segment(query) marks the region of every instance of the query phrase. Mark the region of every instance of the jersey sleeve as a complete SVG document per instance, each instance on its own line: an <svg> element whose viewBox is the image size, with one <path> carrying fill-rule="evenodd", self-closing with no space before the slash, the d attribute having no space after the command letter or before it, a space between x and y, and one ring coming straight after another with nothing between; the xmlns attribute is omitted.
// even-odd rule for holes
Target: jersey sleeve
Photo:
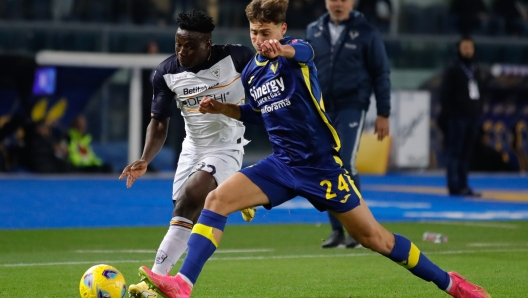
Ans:
<svg viewBox="0 0 528 298"><path fill-rule="evenodd" d="M249 87L247 84L247 76L245 68L241 75L242 79L242 83L245 93L245 97L247 104L241 105L239 106L240 110L240 117L239 121L246 123L249 123L263 125L264 123L262 117L262 115L255 102L248 91Z"/></svg>
<svg viewBox="0 0 528 298"><path fill-rule="evenodd" d="M293 58L291 58L297 62L305 63L311 61L314 57L314 53L313 49L311 45L305 41L300 39L294 39L292 40L288 40L286 44L292 46L295 50L295 54Z"/></svg>
<svg viewBox="0 0 528 298"><path fill-rule="evenodd" d="M153 86L153 95L151 107L151 117L157 119L162 119L167 118L171 116L171 102L174 98L174 94L168 87L163 76L165 72L164 72L162 68L158 66L154 75L152 84Z"/></svg>
<svg viewBox="0 0 528 298"><path fill-rule="evenodd" d="M241 45L229 45L229 49L235 68L237 72L242 73L242 72L245 67L253 58L255 54L251 49L245 46Z"/></svg>

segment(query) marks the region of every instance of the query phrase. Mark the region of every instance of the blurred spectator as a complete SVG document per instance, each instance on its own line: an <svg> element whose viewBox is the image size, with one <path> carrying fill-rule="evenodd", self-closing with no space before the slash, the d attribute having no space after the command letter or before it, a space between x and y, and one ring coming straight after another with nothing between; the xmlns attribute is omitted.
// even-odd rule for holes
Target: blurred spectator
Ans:
<svg viewBox="0 0 528 298"><path fill-rule="evenodd" d="M72 121L72 123L68 133L68 157L70 162L73 166L75 171L89 173L108 173L113 171L110 165L105 163L99 158L96 155L92 148L91 141L92 143L92 136L87 133L87 126L86 119L82 114Z"/></svg>
<svg viewBox="0 0 528 298"><path fill-rule="evenodd" d="M366 112L370 104L370 97L374 92L376 100L377 117L375 121L375 131L378 135L378 141L389 135L390 97L390 75L389 62L383 41L378 30L367 21L362 13L353 10L354 4L353 0L336 1L332 0L325 0L328 12L307 26L306 40L312 45L315 55L314 62L318 70L318 76L324 100L324 107L338 134L341 138L341 145L340 156L343 162L343 166L350 174L356 188L360 191L360 179L356 166L356 157L360 143L360 137L364 126ZM328 213L332 229L330 237L322 244L322 248L332 248L343 244L350 249L358 246L358 242L351 237L345 240L343 226L332 214Z"/></svg>
<svg viewBox="0 0 528 298"><path fill-rule="evenodd" d="M49 123L43 120L35 123L32 123L24 128L25 134L25 153L23 159L29 169L37 173L66 173L71 171L72 169L64 157L66 152L52 135L52 129Z"/></svg>
<svg viewBox="0 0 528 298"><path fill-rule="evenodd" d="M140 25L144 24L155 25L165 25L168 13L168 11L162 11L159 6L155 4L154 0L132 0L131 17L134 24L138 24Z"/></svg>
<svg viewBox="0 0 528 298"><path fill-rule="evenodd" d="M4 145L0 144L0 172L6 172L8 168L8 157L7 152L3 146Z"/></svg>
<svg viewBox="0 0 528 298"><path fill-rule="evenodd" d="M469 165L477 136L482 107L479 84L473 59L475 50L473 41L468 37L463 37L459 42L457 48L457 56L452 63L446 70L442 81L441 100L442 110L438 121L444 129L447 153L447 182L449 194L465 196L479 196L468 186L468 179Z"/></svg>
<svg viewBox="0 0 528 298"><path fill-rule="evenodd" d="M505 162L501 153L494 149L491 145L490 135L484 131L480 130L477 143L476 142L474 153L472 156L470 166L472 171L489 172L498 172L515 171L519 171L509 163Z"/></svg>
<svg viewBox="0 0 528 298"><path fill-rule="evenodd" d="M499 17L501 22L504 26L505 31L510 35L523 36L528 36L528 0L494 0L492 4L492 9Z"/></svg>
<svg viewBox="0 0 528 298"><path fill-rule="evenodd" d="M390 26L393 12L392 7L391 0L360 0L356 9L364 14L368 21L379 29L382 33L388 33L390 30Z"/></svg>
<svg viewBox="0 0 528 298"><path fill-rule="evenodd" d="M449 11L453 16L455 25L461 34L465 35L470 34L485 34L486 32L489 18L488 11L483 1L484 0L452 0Z"/></svg>
<svg viewBox="0 0 528 298"><path fill-rule="evenodd" d="M57 22L58 21L68 20L71 18L73 10L75 0L52 0L52 6L51 8L53 20Z"/></svg>

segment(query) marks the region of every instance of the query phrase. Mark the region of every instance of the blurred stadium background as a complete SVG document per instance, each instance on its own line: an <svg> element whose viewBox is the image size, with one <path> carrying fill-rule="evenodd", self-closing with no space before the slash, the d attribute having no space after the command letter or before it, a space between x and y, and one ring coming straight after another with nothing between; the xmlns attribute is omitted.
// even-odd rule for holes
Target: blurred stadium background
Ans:
<svg viewBox="0 0 528 298"><path fill-rule="evenodd" d="M150 205L160 207L149 211L155 220L135 223L149 225L164 225L170 214L171 180L184 135L182 119L175 107L166 145L154 161L146 179L127 192L123 183L113 181L128 162L139 157L149 112L150 73L155 66L174 51L175 17L179 12L200 9L207 11L217 21L212 42L250 45L244 9L249 1L233 0L0 0L0 200L8 207L0 212L8 219L0 228L27 228L101 225L63 216L58 222L55 212L68 215L68 206L93 202L82 216L96 216L114 198L135 197L129 200L115 200L111 203L128 215ZM427 209L444 210L433 202L463 202L459 199L447 198L444 180L445 155L442 132L436 122L439 111L439 90L442 72L455 54L455 44L462 30L469 31L476 44L476 60L482 70L481 75L486 84L481 86L485 109L472 167L479 174L470 178L477 190L484 190L484 200L479 202L480 209L471 204L456 212L500 210L502 206L510 210L501 215L466 217L466 213L436 217L422 214L411 219L528 219L528 179L525 175L528 163L528 1L478 0L379 0L374 10L368 10L367 0L357 0L356 5L382 32L391 65L393 112L391 119L392 139L387 169L363 168L363 174L376 173L382 176L365 176L365 193L372 197L402 202L402 196L430 197ZM73 119L82 114L86 117L95 153L110 166L113 174L91 177L66 170L49 170L54 176L37 173L33 164L42 150L30 147L32 134L28 132L34 123L43 124L58 148ZM324 0L290 0L288 35L304 39L306 25L325 12ZM245 164L249 165L270 153L270 147L263 128L248 125L246 136L252 142L246 147ZM314 221L313 215L303 215L288 222ZM378 144L365 141L360 150L375 150ZM405 215L389 217L379 213L384 220L405 220ZM108 224L112 226L127 225L124 214L123 219ZM64 152L57 149L53 154L57 159L65 159ZM504 8L506 2L513 3L514 11ZM383 208L395 208L386 202L377 204ZM372 130L373 122L367 121L366 133ZM418 209L425 206L410 199ZM288 207L303 209L301 203ZM395 186L380 191L383 185ZM503 201L516 202L506 207ZM316 218L325 223L324 216ZM389 195L392 191L402 195Z"/></svg>

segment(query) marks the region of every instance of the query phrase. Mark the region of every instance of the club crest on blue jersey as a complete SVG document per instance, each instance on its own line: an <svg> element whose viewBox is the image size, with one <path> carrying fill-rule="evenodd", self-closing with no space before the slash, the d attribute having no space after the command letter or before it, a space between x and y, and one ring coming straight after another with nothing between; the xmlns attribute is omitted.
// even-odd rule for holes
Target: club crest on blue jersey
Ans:
<svg viewBox="0 0 528 298"><path fill-rule="evenodd" d="M273 72L275 74L277 70L278 66L278 63L280 62L276 61L271 63L270 64L270 68Z"/></svg>

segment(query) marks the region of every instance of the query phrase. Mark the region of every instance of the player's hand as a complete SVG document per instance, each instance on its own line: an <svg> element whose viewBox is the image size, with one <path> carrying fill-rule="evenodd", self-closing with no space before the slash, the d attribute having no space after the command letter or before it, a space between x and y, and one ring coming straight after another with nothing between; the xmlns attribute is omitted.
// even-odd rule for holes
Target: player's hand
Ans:
<svg viewBox="0 0 528 298"><path fill-rule="evenodd" d="M220 114L224 108L223 104L217 101L210 97L204 97L201 101L199 105L199 111L203 114L209 113L212 114Z"/></svg>
<svg viewBox="0 0 528 298"><path fill-rule="evenodd" d="M274 39L270 39L263 42L260 46L262 55L268 58L272 59L282 55L283 46L282 46L278 40Z"/></svg>
<svg viewBox="0 0 528 298"><path fill-rule="evenodd" d="M121 180L126 177L127 177L126 185L128 189L129 188L130 188L136 179L145 174L146 170L147 170L148 162L144 160L138 160L125 167L125 168L119 178L119 180Z"/></svg>
<svg viewBox="0 0 528 298"><path fill-rule="evenodd" d="M380 116L377 116L375 123L375 132L378 136L378 140L380 141L384 139L385 137L389 135L389 126L390 128L389 122L389 118Z"/></svg>

